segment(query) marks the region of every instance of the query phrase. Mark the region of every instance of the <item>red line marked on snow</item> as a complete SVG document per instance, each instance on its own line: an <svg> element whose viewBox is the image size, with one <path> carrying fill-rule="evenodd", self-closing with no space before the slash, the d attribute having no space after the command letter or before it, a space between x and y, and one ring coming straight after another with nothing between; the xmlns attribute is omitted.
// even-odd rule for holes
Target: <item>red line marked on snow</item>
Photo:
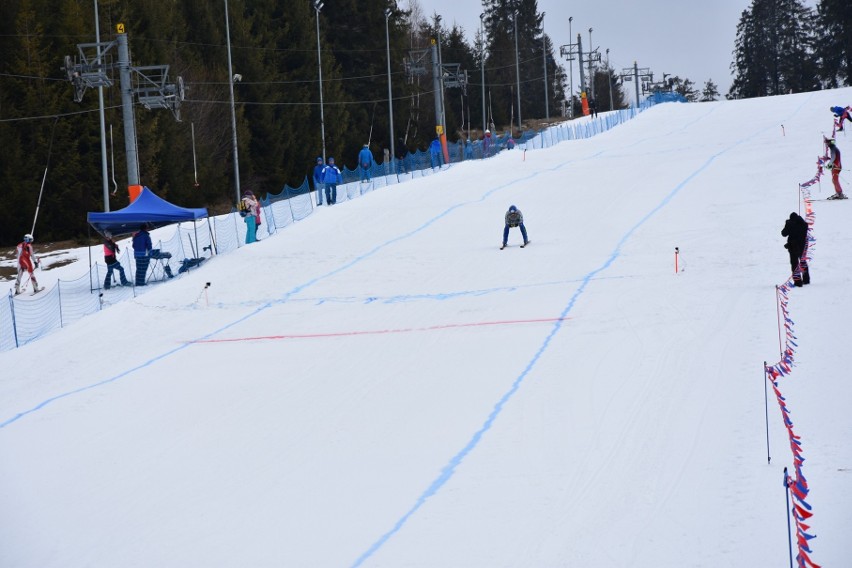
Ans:
<svg viewBox="0 0 852 568"><path fill-rule="evenodd" d="M365 330L322 333L255 336L245 337L186 341L185 343L219 343L295 339L308 339L387 334L398 333L405 333L451 329L455 328L476 327L538 323L550 323L572 319L567 317L558 317L554 318L529 319L521 320L508 320L452 324L446 324L414 328L405 328L378 330Z"/></svg>

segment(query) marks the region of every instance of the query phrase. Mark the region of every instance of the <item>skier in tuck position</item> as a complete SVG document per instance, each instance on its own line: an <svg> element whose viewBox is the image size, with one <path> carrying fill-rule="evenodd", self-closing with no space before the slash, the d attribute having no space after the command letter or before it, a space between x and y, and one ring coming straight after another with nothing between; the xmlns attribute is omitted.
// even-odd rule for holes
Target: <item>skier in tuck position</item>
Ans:
<svg viewBox="0 0 852 568"><path fill-rule="evenodd" d="M832 174L832 181L836 194L831 196L826 199L848 199L844 193L840 184L839 175L842 170L840 150L836 147L834 138L827 138L825 141L827 147L828 155L826 156L825 167L831 170Z"/></svg>
<svg viewBox="0 0 852 568"><path fill-rule="evenodd" d="M39 266L39 262L34 253L32 243L34 238L30 233L23 236L23 241L17 245L17 275L15 287L15 295L19 295L26 286L22 289L21 282L23 274L27 272L33 285L33 295L44 289L38 285L37 280L34 274L34 269Z"/></svg>
<svg viewBox="0 0 852 568"><path fill-rule="evenodd" d="M523 221L523 217L522 213L515 205L511 205L505 215L505 228L504 226L502 245L499 250L504 249L507 245L510 228L519 227L524 241L522 245L520 245L523 249L529 242L527 232Z"/></svg>

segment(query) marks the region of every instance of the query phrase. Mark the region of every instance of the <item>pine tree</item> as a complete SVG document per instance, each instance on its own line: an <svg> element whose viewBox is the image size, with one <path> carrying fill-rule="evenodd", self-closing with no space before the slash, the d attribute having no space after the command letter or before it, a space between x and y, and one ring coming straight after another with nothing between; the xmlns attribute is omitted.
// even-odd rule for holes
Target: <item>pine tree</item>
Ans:
<svg viewBox="0 0 852 568"><path fill-rule="evenodd" d="M840 85L852 85L852 4L847 0L821 0L818 5L818 36L817 50L820 60L820 75L828 87L836 87Z"/></svg>
<svg viewBox="0 0 852 568"><path fill-rule="evenodd" d="M705 84L702 90L702 95L700 101L705 102L716 101L719 96L718 88L716 84L711 80L713 79L708 79Z"/></svg>
<svg viewBox="0 0 852 568"><path fill-rule="evenodd" d="M728 97L738 98L771 95L809 90L819 87L816 77L816 59L814 53L814 13L800 0L753 0L750 8L742 13L738 26L734 53L735 59L731 66L735 76Z"/></svg>

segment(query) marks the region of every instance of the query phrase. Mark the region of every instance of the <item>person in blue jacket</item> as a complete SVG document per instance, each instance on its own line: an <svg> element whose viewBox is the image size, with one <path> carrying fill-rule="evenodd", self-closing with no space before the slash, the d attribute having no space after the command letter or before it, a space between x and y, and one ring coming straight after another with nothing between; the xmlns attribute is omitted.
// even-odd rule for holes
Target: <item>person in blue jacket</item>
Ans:
<svg viewBox="0 0 852 568"><path fill-rule="evenodd" d="M317 204L322 205L322 199L323 181L322 176L325 165L322 157L316 157L316 164L313 170L314 189L317 193Z"/></svg>
<svg viewBox="0 0 852 568"><path fill-rule="evenodd" d="M844 121L848 120L852 123L852 108L848 107L844 108L845 107L835 106L830 108L834 115L837 119L838 128L836 129L839 131L843 131Z"/></svg>
<svg viewBox="0 0 852 568"><path fill-rule="evenodd" d="M470 138L469 137L466 141L464 151L464 156L465 160L468 160L473 158L473 146Z"/></svg>
<svg viewBox="0 0 852 568"><path fill-rule="evenodd" d="M329 156L327 165L324 168L322 172L322 180L325 187L325 195L327 204L331 205L336 204L337 184L342 182L342 174L335 164L334 158Z"/></svg>
<svg viewBox="0 0 852 568"><path fill-rule="evenodd" d="M431 166L433 169L438 168L442 165L442 149L440 139L436 137L431 143L429 147L431 163Z"/></svg>
<svg viewBox="0 0 852 568"><path fill-rule="evenodd" d="M360 179L362 182L371 180L371 169L374 163L373 157L368 144L365 144L359 153L358 158L360 174Z"/></svg>
<svg viewBox="0 0 852 568"><path fill-rule="evenodd" d="M150 226L146 223L140 227L139 231L133 234L132 241L132 246L134 250L134 257L136 266L135 283L136 286L142 286L146 285L146 277L149 264L152 247L152 242L148 230Z"/></svg>

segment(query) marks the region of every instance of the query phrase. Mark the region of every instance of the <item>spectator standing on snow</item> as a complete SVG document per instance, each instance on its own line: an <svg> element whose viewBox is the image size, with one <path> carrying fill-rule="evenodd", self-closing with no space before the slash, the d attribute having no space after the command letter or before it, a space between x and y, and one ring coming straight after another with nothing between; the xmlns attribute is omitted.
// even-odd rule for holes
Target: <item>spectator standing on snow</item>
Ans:
<svg viewBox="0 0 852 568"><path fill-rule="evenodd" d="M360 178L361 182L371 181L371 169L374 163L374 160L368 144L365 143L358 156Z"/></svg>
<svg viewBox="0 0 852 568"><path fill-rule="evenodd" d="M136 286L142 286L146 285L146 280L147 272L150 261L150 255L152 248L152 242L148 231L149 225L145 223L140 228L132 237L132 246L134 250L134 257L136 266L135 283Z"/></svg>
<svg viewBox="0 0 852 568"><path fill-rule="evenodd" d="M440 140L436 137L431 143L429 147L431 164L432 169L439 168L442 164L442 149Z"/></svg>
<svg viewBox="0 0 852 568"><path fill-rule="evenodd" d="M799 287L810 283L809 269L806 259L808 223L794 211L785 223L785 225L780 234L787 237L787 242L784 247L788 250L793 278L794 286Z"/></svg>
<svg viewBox="0 0 852 568"><path fill-rule="evenodd" d="M337 184L342 182L342 174L335 164L335 161L333 157L328 157L328 163L322 173L325 190L326 201L328 205L336 204Z"/></svg>
<svg viewBox="0 0 852 568"><path fill-rule="evenodd" d="M852 108L846 107L835 106L830 108L830 109L836 118L837 130L839 131L843 131L844 121L848 120L852 123Z"/></svg>
<svg viewBox="0 0 852 568"><path fill-rule="evenodd" d="M843 192L839 178L841 170L842 172L841 155L840 151L836 146L835 141L832 137L831 139L826 139L826 143L828 154L826 157L825 167L831 170L832 174L832 182L836 193L827 199L847 199L847 197Z"/></svg>
<svg viewBox="0 0 852 568"><path fill-rule="evenodd" d="M502 246L499 249L504 249L507 245L510 228L519 227L524 241L520 248L525 247L529 242L527 232L523 221L523 217L522 213L515 205L511 205L505 215L505 224L503 234Z"/></svg>
<svg viewBox="0 0 852 568"><path fill-rule="evenodd" d="M103 244L104 258L107 268L106 275L103 286L106 291L111 288L113 271L117 271L119 275L121 285L126 287L129 283L125 274L124 269L117 257L120 252L120 248L113 238L109 231L105 231Z"/></svg>
<svg viewBox="0 0 852 568"><path fill-rule="evenodd" d="M244 219L247 226L246 240L246 244L250 244L257 241L256 233L257 231L257 221L259 213L259 206L252 191L246 189L241 200L242 204L242 209L241 214L245 212Z"/></svg>
<svg viewBox="0 0 852 568"><path fill-rule="evenodd" d="M322 173L325 166L324 162L322 157L316 157L316 164L313 170L314 188L317 193L317 203L320 204L322 203L322 194L323 188Z"/></svg>
<svg viewBox="0 0 852 568"><path fill-rule="evenodd" d="M491 149L493 141L491 131L488 129L486 129L484 134L483 143L483 158L490 156Z"/></svg>
<svg viewBox="0 0 852 568"><path fill-rule="evenodd" d="M35 257L32 243L34 239L30 233L23 236L23 241L17 245L16 249L17 259L17 275L15 287L15 295L20 294L23 290L20 285L24 272L28 273L33 285L33 294L37 293L44 288L39 286L33 270L39 266L39 260Z"/></svg>

